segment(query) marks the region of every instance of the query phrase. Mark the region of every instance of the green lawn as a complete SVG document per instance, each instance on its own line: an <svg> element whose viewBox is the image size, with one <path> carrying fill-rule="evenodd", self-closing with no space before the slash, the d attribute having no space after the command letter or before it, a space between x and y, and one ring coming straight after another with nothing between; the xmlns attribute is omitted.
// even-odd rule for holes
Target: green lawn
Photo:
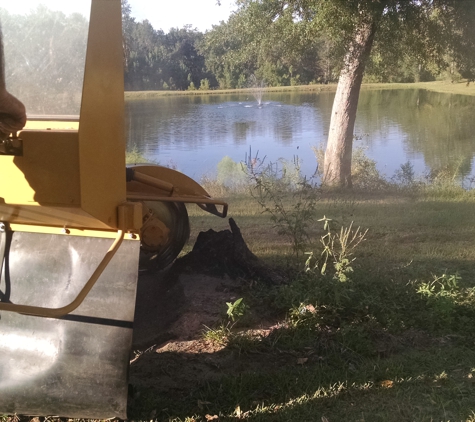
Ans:
<svg viewBox="0 0 475 422"><path fill-rule="evenodd" d="M150 391L143 391L132 412L132 419L145 419L153 409L158 410L157 420L182 421L232 420L273 421L475 421L475 212L475 193L455 187L436 187L425 186L415 189L388 189L384 191L322 192L309 225L310 239L304 248L319 256L323 248L321 238L327 233L318 219L324 216L333 220L336 235L340 226L368 228L365 240L354 249L347 282L336 279L331 259L325 276L316 271L303 272L306 255L293 254L290 241L276 232L273 223L252 198L242 194L229 195L230 213L240 227L249 247L260 257L273 266L279 266L291 276L288 284L271 288L259 282L243 289L242 294L251 316L239 331L227 330L220 339L228 346L219 352L220 359L230 359L239 371L217 369L214 380L183 387L179 393L174 391L156 396ZM227 223L190 208L193 237L201 230L226 228ZM260 318L275 318L274 330L256 335L251 329L259 326ZM285 206L292 208L291 196Z"/></svg>

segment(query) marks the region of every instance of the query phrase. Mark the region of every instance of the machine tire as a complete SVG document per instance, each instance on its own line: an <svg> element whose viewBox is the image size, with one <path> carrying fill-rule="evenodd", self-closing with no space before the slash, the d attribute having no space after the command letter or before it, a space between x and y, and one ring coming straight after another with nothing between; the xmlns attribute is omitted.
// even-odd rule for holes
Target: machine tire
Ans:
<svg viewBox="0 0 475 422"><path fill-rule="evenodd" d="M154 212L155 216L159 218L170 230L169 238L166 244L158 251L151 252L142 247L140 251L139 268L142 271L159 271L169 266L174 261L181 251L189 237L190 233L190 227L188 215L186 207L183 203L173 202L144 201L144 204Z"/></svg>

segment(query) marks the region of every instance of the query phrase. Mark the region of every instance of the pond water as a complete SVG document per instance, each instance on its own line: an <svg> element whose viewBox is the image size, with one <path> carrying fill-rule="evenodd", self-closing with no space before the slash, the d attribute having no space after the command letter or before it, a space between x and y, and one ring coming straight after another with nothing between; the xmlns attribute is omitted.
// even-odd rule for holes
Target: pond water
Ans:
<svg viewBox="0 0 475 422"><path fill-rule="evenodd" d="M127 130L127 145L129 150L135 149L150 160L173 167L198 180L204 175L216 174L217 164L227 155L237 162L243 161L248 153L274 163L281 158L288 160L298 157L304 174L310 176L315 172L317 164L312 147L325 147L334 93L287 92L283 93L265 93L261 108L253 97L244 94L228 95L172 96L126 102ZM460 169L462 175L473 175L473 164L475 153L475 97L445 94L421 90L400 90L362 90L360 97L355 132L355 147L364 148L366 155L376 161L378 170L389 178L405 163L411 162L417 175L447 167Z"/></svg>

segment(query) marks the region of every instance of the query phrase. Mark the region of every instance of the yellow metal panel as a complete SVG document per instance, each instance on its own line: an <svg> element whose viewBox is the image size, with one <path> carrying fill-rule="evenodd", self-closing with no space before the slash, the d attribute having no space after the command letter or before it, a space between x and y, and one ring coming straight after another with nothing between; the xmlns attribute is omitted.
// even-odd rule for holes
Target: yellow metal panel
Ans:
<svg viewBox="0 0 475 422"><path fill-rule="evenodd" d="M143 164L145 165L140 165L130 166L137 172L157 179L164 184L168 184L171 188L167 189L160 189L141 183L134 181L127 183L127 193L140 193L161 194L165 196L184 196L209 197L209 195L203 187L195 181L184 174L172 169L160 166Z"/></svg>
<svg viewBox="0 0 475 422"><path fill-rule="evenodd" d="M31 225L38 225L40 231L42 226L54 226L61 228L72 228L80 230L116 230L77 207L53 207L33 205L9 205L1 202L0 197L0 221L14 224ZM132 203L128 202L118 206L118 213L121 217L121 229L125 231L138 232L142 224L142 205L139 203ZM36 231L32 227L30 231Z"/></svg>
<svg viewBox="0 0 475 422"><path fill-rule="evenodd" d="M33 205L32 206L24 205L7 205L1 202L0 197L0 221L19 224L42 225L48 225L62 227L87 228L92 229L111 229L108 225L98 220L77 207L53 207Z"/></svg>
<svg viewBox="0 0 475 422"><path fill-rule="evenodd" d="M79 157L82 209L113 228L118 226L117 206L126 201L125 174L124 100L122 35L121 24L121 0L93 0L92 5L86 61L85 76L79 126Z"/></svg>
<svg viewBox="0 0 475 422"><path fill-rule="evenodd" d="M50 116L50 119L46 120L45 119L39 120L28 120L26 124L24 129L43 130L73 130L77 131L79 127L79 116L77 116L77 120L56 120L54 116Z"/></svg>
<svg viewBox="0 0 475 422"><path fill-rule="evenodd" d="M16 224L11 224L9 228L13 231L34 233L53 234L68 236L80 236L100 238L108 238L115 239L117 236L117 231L82 230L78 229L73 229L45 226L36 226ZM140 239L137 233L132 236L127 233L124 238L124 240L131 240L136 241L140 240Z"/></svg>
<svg viewBox="0 0 475 422"><path fill-rule="evenodd" d="M79 171L78 138L77 132L23 131L20 136L23 141L23 156L0 156L0 196L6 204L25 205L39 204L44 205L78 206L80 202Z"/></svg>
<svg viewBox="0 0 475 422"><path fill-rule="evenodd" d="M142 203L134 202L127 202L119 206L118 210L119 224L119 228L125 231L139 231L142 226L142 222L143 210Z"/></svg>

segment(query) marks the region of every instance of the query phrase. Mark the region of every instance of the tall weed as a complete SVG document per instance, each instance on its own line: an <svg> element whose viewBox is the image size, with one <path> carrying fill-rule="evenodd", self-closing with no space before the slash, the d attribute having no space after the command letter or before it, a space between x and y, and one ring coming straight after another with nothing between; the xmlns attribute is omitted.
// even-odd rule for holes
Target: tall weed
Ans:
<svg viewBox="0 0 475 422"><path fill-rule="evenodd" d="M342 226L338 232L333 227L333 221L325 216L318 222L323 222L325 234L320 237L320 243L323 249L319 256L314 256L313 252L306 252L309 257L305 264L305 272L319 272L324 276L327 271L329 261L333 266L333 278L341 282L346 282L350 280L348 275L353 271L352 262L357 258L353 257L354 251L360 243L364 241L368 230L362 231L359 227L353 230L353 222L347 227Z"/></svg>
<svg viewBox="0 0 475 422"><path fill-rule="evenodd" d="M320 196L319 189L314 181L301 175L299 158L295 156L292 162L281 160L275 163L266 164L265 159L260 159L257 154L253 158L250 154L246 158L244 165L250 184L250 194L262 208L263 212L269 214L272 221L277 229L279 234L287 237L292 245L293 252L298 255L304 251L308 242L310 229L314 222L316 204Z"/></svg>

